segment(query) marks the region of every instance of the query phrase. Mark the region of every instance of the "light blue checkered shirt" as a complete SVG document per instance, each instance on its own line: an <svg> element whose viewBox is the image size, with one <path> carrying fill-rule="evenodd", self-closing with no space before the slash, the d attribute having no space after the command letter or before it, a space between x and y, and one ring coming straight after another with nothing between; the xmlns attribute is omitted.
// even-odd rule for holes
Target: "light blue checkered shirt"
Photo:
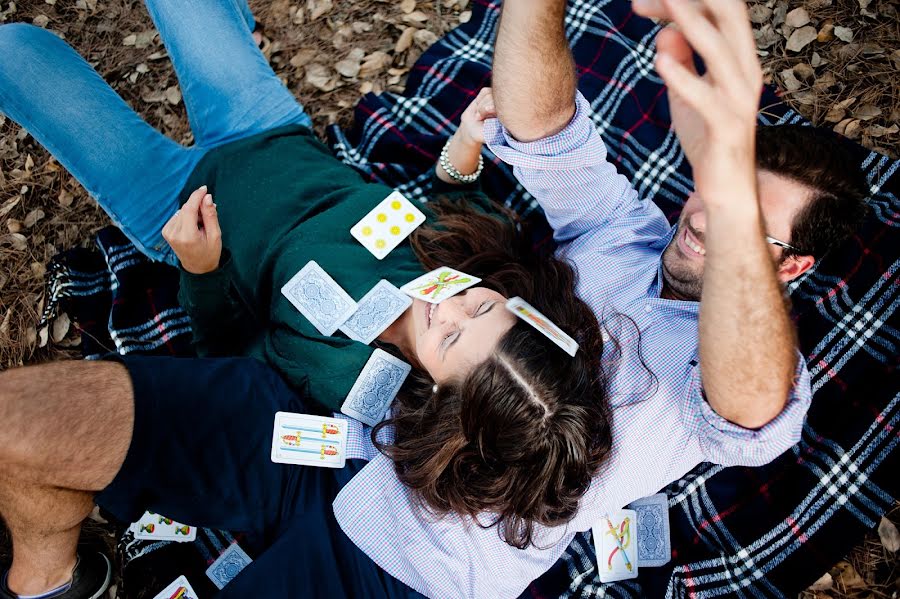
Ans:
<svg viewBox="0 0 900 599"><path fill-rule="evenodd" d="M576 115L563 132L529 144L515 141L495 120L485 124L488 147L500 158L514 167L517 178L542 206L559 242L558 254L578 267L577 294L595 309L606 331L623 345L620 354L607 342L603 358L607 372L613 372L609 386L612 409L613 453L582 498L579 512L567 526L540 528L535 547L519 550L505 544L495 527L486 529L456 514L439 519L418 508L410 491L397 480L392 462L370 446L369 429L351 420L349 457L371 460L337 497L332 506L341 528L361 549L390 574L424 594L435 598L474 597L493 599L518 596L530 582L552 566L578 531L588 530L604 514L655 492L704 461L728 465L762 465L798 442L811 397L810 380L802 358L798 362L794 392L783 413L760 430L748 430L726 421L712 410L701 394L698 346L698 303L660 299L662 285L661 254L675 233L654 203L640 199L630 184L606 159L606 148L590 120L588 103L579 93ZM640 329L640 348L645 363L656 377L655 385L638 359L635 327L619 315L628 316Z"/></svg>

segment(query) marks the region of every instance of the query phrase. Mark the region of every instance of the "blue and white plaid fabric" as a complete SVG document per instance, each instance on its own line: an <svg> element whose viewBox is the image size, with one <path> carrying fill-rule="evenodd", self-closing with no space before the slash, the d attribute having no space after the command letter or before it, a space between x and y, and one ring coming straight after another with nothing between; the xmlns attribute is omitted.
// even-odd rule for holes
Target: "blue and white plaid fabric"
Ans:
<svg viewBox="0 0 900 599"><path fill-rule="evenodd" d="M667 567L642 569L638 581L601 586L588 533L578 534L562 559L524 592L530 597L789 597L818 578L869 531L900 494L899 425L900 421L900 213L898 161L852 146L870 184L872 215L856 235L789 287L802 350L810 372L813 399L800 442L769 465L754 468L701 465L666 487L670 506L673 560ZM628 0L570 0L567 29L581 77L579 88L591 104L595 126L619 172L628 178L640 198L654 202L672 222L692 187L691 174L670 127L663 85L650 66L657 25L633 15ZM334 152L363 172L420 199L427 196L431 168L464 108L490 80L491 51L499 13L499 1L472 0L472 20L446 35L423 55L410 73L405 94L367 95L359 105L351 131L329 130ZM89 354L118 346L119 352L189 353L189 336L178 323L175 297L178 273L144 262L89 260L77 252L61 256L55 281L66 308L84 330L85 351ZM540 218L534 200L515 179L512 169L487 152L484 189L523 215ZM764 97L761 125L803 122L770 91ZM127 241L106 231L99 242L107 249ZM441 575L466 580L467 573L446 569ZM428 540L414 537L403 540L413 547ZM116 344L109 337L123 330L139 332L117 337ZM463 556L471 549L455 547Z"/></svg>

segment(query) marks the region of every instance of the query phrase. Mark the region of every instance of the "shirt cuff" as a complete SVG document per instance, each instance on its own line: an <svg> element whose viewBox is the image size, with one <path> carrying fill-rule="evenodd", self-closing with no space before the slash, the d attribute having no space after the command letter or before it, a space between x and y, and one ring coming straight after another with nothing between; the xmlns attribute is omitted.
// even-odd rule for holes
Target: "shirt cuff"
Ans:
<svg viewBox="0 0 900 599"><path fill-rule="evenodd" d="M591 119L591 107L581 92L576 91L576 112L567 126L554 135L530 142L522 142L515 139L501 123L498 119L489 119L484 122L485 142L493 153L510 165L525 168L544 170L569 170L601 164L606 160L606 149Z"/></svg>
<svg viewBox="0 0 900 599"><path fill-rule="evenodd" d="M798 362L795 370L794 385L787 403L779 415L759 429L749 429L729 421L716 412L702 396L699 391L696 396L699 406L701 424L712 433L701 436L707 458L711 461L725 465L760 466L768 463L799 442L808 409L811 403L812 393L810 383L810 376L802 356L798 353Z"/></svg>

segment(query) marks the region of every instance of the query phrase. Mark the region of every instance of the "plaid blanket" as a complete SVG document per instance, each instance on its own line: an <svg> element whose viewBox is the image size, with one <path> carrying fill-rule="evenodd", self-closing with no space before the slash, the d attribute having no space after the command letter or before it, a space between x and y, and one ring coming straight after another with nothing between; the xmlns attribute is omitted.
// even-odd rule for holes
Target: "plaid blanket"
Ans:
<svg viewBox="0 0 900 599"><path fill-rule="evenodd" d="M900 163L852 145L871 185L871 217L854 237L789 286L802 349L811 371L814 400L800 444L771 464L761 468L726 468L704 463L665 489L669 499L673 560L666 567L642 569L638 580L609 585L599 583L590 533L579 534L562 559L524 593L529 597L641 597L788 596L809 585L874 527L898 497L898 425L900 421L900 332L900 228ZM628 176L640 194L655 201L673 222L692 186L690 169L669 126L670 116L662 83L652 70L653 40L659 27L632 14L628 0L570 0L566 26L579 69L581 90L593 105L595 122L619 171ZM429 172L468 102L490 81L491 52L499 14L499 2L474 0L472 19L448 34L422 56L410 73L405 94L366 95L357 107L355 127L348 131L329 129L329 140L336 155L371 178L395 186L410 197L427 198ZM104 231L97 241L103 252L89 256L79 250L63 254L51 270L51 287L60 304L85 330L85 356L112 348L122 352L187 354L188 324L175 299L176 280L170 268L146 262L117 231ZM530 219L541 219L533 199L520 187L507 166L487 154L484 189ZM764 94L761 125L803 122L801 117L783 105L773 89Z"/></svg>

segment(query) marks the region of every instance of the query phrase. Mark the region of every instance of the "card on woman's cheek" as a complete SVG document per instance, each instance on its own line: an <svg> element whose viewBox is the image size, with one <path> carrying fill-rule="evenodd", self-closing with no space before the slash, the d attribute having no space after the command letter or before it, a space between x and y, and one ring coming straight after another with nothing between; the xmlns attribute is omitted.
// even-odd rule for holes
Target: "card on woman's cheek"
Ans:
<svg viewBox="0 0 900 599"><path fill-rule="evenodd" d="M440 267L415 279L401 287L401 291L413 298L436 304L479 283L482 279L462 272L449 267Z"/></svg>
<svg viewBox="0 0 900 599"><path fill-rule="evenodd" d="M638 574L638 568L636 514L635 510L623 509L614 511L603 517L593 526L592 531L598 565L599 578L603 583L636 578Z"/></svg>
<svg viewBox="0 0 900 599"><path fill-rule="evenodd" d="M277 412L275 417L271 458L273 462L280 463L333 468L343 468L346 460L346 443L347 425L345 421L333 418L285 412Z"/></svg>

